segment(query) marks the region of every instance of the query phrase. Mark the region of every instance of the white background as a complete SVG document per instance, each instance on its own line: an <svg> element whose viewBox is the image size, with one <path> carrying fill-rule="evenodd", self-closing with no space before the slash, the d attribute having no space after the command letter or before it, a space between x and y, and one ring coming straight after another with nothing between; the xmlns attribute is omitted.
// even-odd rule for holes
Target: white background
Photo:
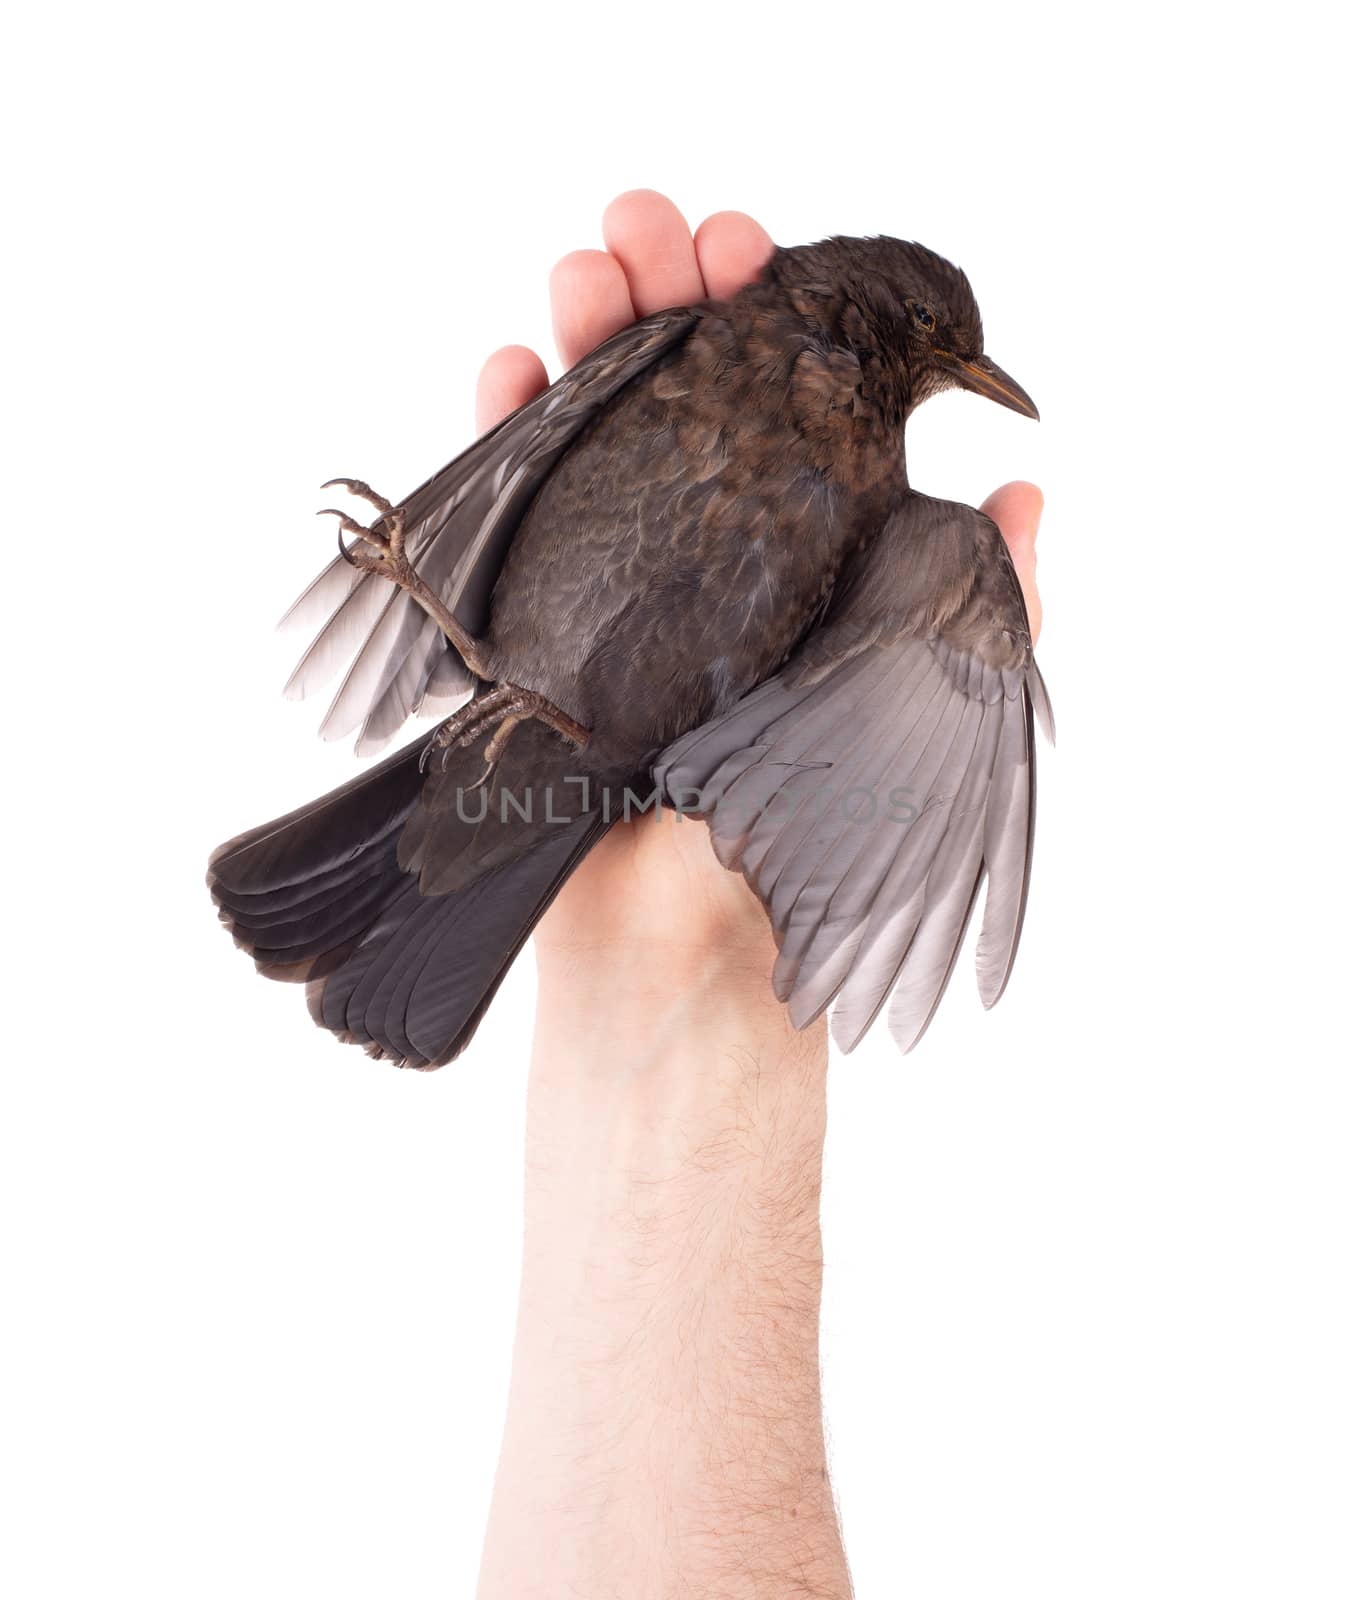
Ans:
<svg viewBox="0 0 1366 1600"><path fill-rule="evenodd" d="M517 1267L521 1105L534 968L522 961L468 1056L436 1076L395 1073L311 1028L299 992L260 981L217 925L201 881L210 846L340 780L353 757L311 737L323 705L285 706L275 618L329 552L315 485L341 472L402 492L469 442L476 368L502 342L549 346L544 274L625 187L662 188L690 217L747 208L786 244L842 230L916 236L966 265L983 304L990 351L1040 403L1041 427L960 394L937 400L911 424L912 477L920 488L972 501L1017 475L1045 486L1043 650L1061 741L1043 756L1035 896L1010 996L986 1017L963 973L924 1047L902 1060L881 1032L831 1074L825 1359L833 1470L860 1597L1359 1596L1365 1592L1360 983L1361 260L1350 43L1330 6L937 7L493 8L143 5L51 7L8 29L5 685L8 728L3 1156L5 1586L15 1596L445 1596L470 1594L502 1413Z"/></svg>

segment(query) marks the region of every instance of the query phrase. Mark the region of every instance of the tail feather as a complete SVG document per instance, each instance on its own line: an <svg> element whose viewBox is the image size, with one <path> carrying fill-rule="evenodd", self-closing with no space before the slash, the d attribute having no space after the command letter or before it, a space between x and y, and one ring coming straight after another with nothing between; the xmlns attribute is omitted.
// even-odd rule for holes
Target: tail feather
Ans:
<svg viewBox="0 0 1366 1600"><path fill-rule="evenodd" d="M363 934L395 890L397 840L420 793L419 742L337 790L220 846L211 856L208 883L221 917L239 946L252 955L262 974L286 981L301 981L316 975L315 963L337 963Z"/></svg>
<svg viewBox="0 0 1366 1600"><path fill-rule="evenodd" d="M303 917L347 893L361 875L386 863L402 828L401 823L383 833L351 858L301 884L286 884L278 889L253 891L231 888L237 862L211 861L211 881L218 904L236 913L248 925L258 925L254 919L273 919L284 912Z"/></svg>
<svg viewBox="0 0 1366 1600"><path fill-rule="evenodd" d="M358 853L374 847L401 828L417 801L421 780L418 764L424 742L417 741L347 784L279 818L251 830L221 845L211 855L209 881L216 898L229 903L287 905L292 895L303 899L329 884L343 881Z"/></svg>
<svg viewBox="0 0 1366 1600"><path fill-rule="evenodd" d="M305 983L313 1018L346 1041L363 1044L372 1055L426 1069L446 1063L468 1044L517 952L569 873L608 825L600 814L579 815L571 824L512 833L491 858L475 860L461 851L469 866L448 892L424 893L420 870L406 870L399 844L411 819L425 845L434 843L430 820L419 805L425 780L418 764L426 740L419 740L343 788L228 842L212 854L208 882L221 919L267 977ZM447 848L461 844L449 819L441 829ZM444 781L461 781L454 767Z"/></svg>
<svg viewBox="0 0 1366 1600"><path fill-rule="evenodd" d="M412 877L347 960L324 980L309 985L309 1004L315 1020L348 1041L362 1044L377 1056L411 1066L434 1067L447 1062L467 1046L513 960L558 889L606 827L600 816L589 815L553 832L525 854L490 871L461 890L442 896L423 896Z"/></svg>
<svg viewBox="0 0 1366 1600"><path fill-rule="evenodd" d="M321 933L327 915L339 912L360 895L387 878L394 843L391 838L380 848L365 852L364 859L357 858L354 870L339 882L322 889L316 896L292 897L283 903L269 904L267 895L233 904L223 897L221 902L231 910L234 922L244 930L258 930L264 935L281 932L288 926L299 927L310 923ZM263 936L262 943L268 947L276 947L292 941Z"/></svg>

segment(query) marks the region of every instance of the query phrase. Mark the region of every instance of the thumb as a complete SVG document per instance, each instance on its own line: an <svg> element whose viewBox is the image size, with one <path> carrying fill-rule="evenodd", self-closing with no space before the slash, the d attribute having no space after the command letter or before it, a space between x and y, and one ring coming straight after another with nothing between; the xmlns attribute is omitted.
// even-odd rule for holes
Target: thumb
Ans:
<svg viewBox="0 0 1366 1600"><path fill-rule="evenodd" d="M980 509L997 524L1008 548L1020 581L1026 604L1032 639L1037 643L1041 629L1042 611L1036 580L1036 541L1043 508L1043 492L1030 482L1014 481L994 491Z"/></svg>

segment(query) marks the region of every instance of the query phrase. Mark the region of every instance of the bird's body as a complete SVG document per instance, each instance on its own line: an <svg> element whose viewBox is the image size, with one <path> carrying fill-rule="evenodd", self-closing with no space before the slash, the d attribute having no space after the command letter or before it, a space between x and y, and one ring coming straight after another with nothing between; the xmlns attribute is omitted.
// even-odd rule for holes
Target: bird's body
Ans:
<svg viewBox="0 0 1366 1600"><path fill-rule="evenodd" d="M850 553L880 531L905 483L902 420L874 429L838 406L839 360L812 348L810 330L785 306L755 330L750 289L735 301L705 306L691 336L618 394L547 481L518 530L492 596L488 641L499 677L538 690L594 732L580 759L590 771L635 772L675 737L719 713L777 669L817 617ZM796 379L770 353L796 351Z"/></svg>
<svg viewBox="0 0 1366 1600"><path fill-rule="evenodd" d="M849 1045L891 995L894 1033L909 1048L934 1013L981 879L992 878L979 954L979 986L990 1004L1005 985L1023 912L1033 808L1031 695L1040 695L1020 588L995 525L968 508L917 496L905 483L904 424L915 404L955 383L1034 415L1029 399L982 354L978 310L963 275L922 247L891 240L839 240L777 253L760 279L733 299L657 314L616 336L383 517L317 581L299 604L326 619L291 683L302 692L353 656L324 726L332 734L361 727L360 748L379 748L411 712L472 683L476 699L447 726L449 733L499 723L485 769L461 741L428 765L421 740L336 794L222 846L209 875L221 913L267 974L308 981L315 1017L341 1035L399 1061L439 1065L466 1044L513 954L563 879L623 806L657 780L672 804L707 815L721 859L743 871L769 909L780 951L774 984L802 1024L833 1003L836 1038ZM846 805L855 789L873 797L878 827L858 826Z"/></svg>

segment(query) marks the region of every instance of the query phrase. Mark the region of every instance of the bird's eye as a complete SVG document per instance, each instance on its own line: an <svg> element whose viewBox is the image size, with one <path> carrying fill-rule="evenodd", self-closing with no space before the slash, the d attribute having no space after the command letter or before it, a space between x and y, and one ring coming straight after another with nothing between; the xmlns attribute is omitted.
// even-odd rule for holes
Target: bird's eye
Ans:
<svg viewBox="0 0 1366 1600"><path fill-rule="evenodd" d="M923 305L916 304L912 306L912 314L916 322L927 331L933 331L936 325L936 318L933 312Z"/></svg>

